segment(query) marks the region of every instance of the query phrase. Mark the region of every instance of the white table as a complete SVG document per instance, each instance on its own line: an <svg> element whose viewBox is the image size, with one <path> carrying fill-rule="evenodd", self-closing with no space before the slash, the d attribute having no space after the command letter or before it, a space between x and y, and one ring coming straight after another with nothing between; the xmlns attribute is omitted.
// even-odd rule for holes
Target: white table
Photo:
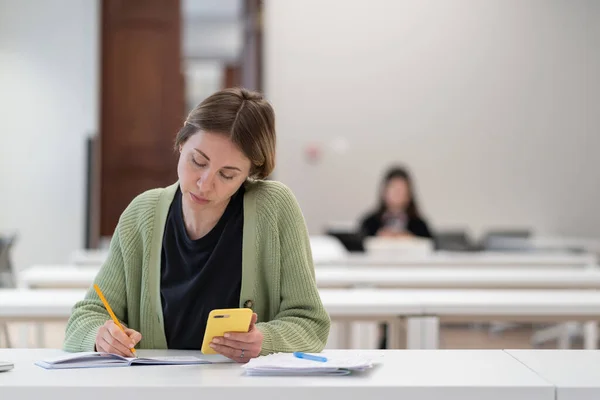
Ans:
<svg viewBox="0 0 600 400"><path fill-rule="evenodd" d="M0 358L12 361L15 365L15 370L0 374L0 398L5 399L34 400L44 399L79 400L105 400L111 398L157 400L171 399L267 400L284 398L288 400L329 400L333 398L348 400L381 399L434 400L554 400L555 388L517 360L500 350L479 351L469 350L431 351L368 351L362 353L371 357L380 365L366 372L344 377L255 377L245 376L240 366L235 364L225 364L190 366L160 366L48 371L34 365L34 361L59 355L63 352L55 350L0 350ZM165 355L163 351L141 351L140 355Z"/></svg>
<svg viewBox="0 0 600 400"><path fill-rule="evenodd" d="M50 290L42 289L38 290L16 289L0 289L0 321L4 320L13 321L34 321L39 322L43 321L64 320L69 318L72 308L78 300L83 300L86 290Z"/></svg>
<svg viewBox="0 0 600 400"><path fill-rule="evenodd" d="M333 319L344 321L376 320L390 322L392 331L390 337L399 341L401 318L407 318L407 347L412 348L437 348L439 337L439 327L440 319L448 321L464 321L491 320L556 322L571 321L596 321L600 319L600 292L585 290L447 290L439 289L433 290L407 289L403 290L385 289L321 289L320 293L324 306ZM84 298L85 290L64 289L50 290L43 289L37 290L0 290L0 320L28 320L36 322L68 318L75 303ZM586 331L585 348L596 348L598 337L596 322L588 324ZM394 347L400 347L402 343L392 342ZM347 337L342 343L347 343Z"/></svg>
<svg viewBox="0 0 600 400"><path fill-rule="evenodd" d="M400 255L396 256L390 255L385 256L364 254L351 254L342 259L325 261L317 263L316 267L327 266L382 266L405 267L468 267L472 268L509 267L523 268L528 267L541 267L545 268L558 267L582 268L583 267L596 268L598 263L597 257L593 254L543 253L512 253L490 252L443 252L439 251L429 255L418 256Z"/></svg>
<svg viewBox="0 0 600 400"><path fill-rule="evenodd" d="M600 270L557 268L530 268L519 269L494 267L478 269L472 268L413 268L361 267L322 267L315 270L318 287L324 288L378 287L385 288L443 288L536 289L600 289ZM28 268L20 272L17 278L22 287L35 288L89 288L99 270L98 266L82 268L71 265L40 265Z"/></svg>
<svg viewBox="0 0 600 400"><path fill-rule="evenodd" d="M477 267L439 266L427 265L427 268L406 266L395 268L388 266L363 266L359 265L337 266L322 266L315 269L317 283L320 288L361 287L402 288L441 288L456 289L460 288L493 289L600 289L600 270L585 264L569 268L558 265L547 267L536 265L529 265L517 268L517 264L510 268L498 265ZM580 324L570 323L556 326L536 332L532 338L533 343L542 343L549 340L558 340L560 348L569 348L573 336L582 334ZM588 348L596 348L591 342L595 336L596 324L588 324L584 327L583 336L589 339ZM362 326L359 336L373 336L376 331L373 327ZM494 259L488 257L488 261L499 262L502 257ZM479 261L481 257L476 257L471 260ZM430 339L435 341L435 334ZM536 261L535 257L528 261Z"/></svg>
<svg viewBox="0 0 600 400"><path fill-rule="evenodd" d="M600 352L596 351L566 350L507 350L507 352L534 371L545 380L556 386L556 400L600 400Z"/></svg>
<svg viewBox="0 0 600 400"><path fill-rule="evenodd" d="M528 267L523 269L511 268L444 268L435 267L427 268L413 268L365 267L356 266L352 267L320 267L315 270L318 287L325 288L376 287L383 288L442 288L465 289L473 288L484 289L600 289L600 270L557 268L551 268L545 269ZM28 280L37 284L41 284L43 279L43 273L32 270ZM65 276L65 284L71 279L76 279L77 274L73 274L71 278ZM57 276L62 272L57 271Z"/></svg>
<svg viewBox="0 0 600 400"><path fill-rule="evenodd" d="M600 292L589 290L457 290L435 289L427 290L415 289L321 289L320 294L326 309L334 315L358 320L369 315L383 318L387 313L388 319L394 316L407 318L407 344L409 348L437 348L439 341L439 328L440 320L465 322L480 321L505 321L548 322L587 321L584 339L586 349L595 349L598 341L598 331L596 321L600 319ZM415 313L419 308L421 315Z"/></svg>
<svg viewBox="0 0 600 400"><path fill-rule="evenodd" d="M81 249L73 252L69 257L69 263L72 264L82 266L92 265L93 266L98 266L102 265L108 256L108 249Z"/></svg>
<svg viewBox="0 0 600 400"><path fill-rule="evenodd" d="M600 292L585 290L501 290L397 289L320 289L320 293L323 303L329 312L336 316L372 316L395 315L401 316L424 315L436 315L447 319L468 320L508 318L517 320L542 321L600 319Z"/></svg>
<svg viewBox="0 0 600 400"><path fill-rule="evenodd" d="M38 290L16 289L0 289L0 322L35 322L36 341L39 346L43 347L44 339L44 328L43 323L54 321L64 321L68 319L71 313L72 308L76 302L83 299L85 294L85 290L46 290L42 289ZM20 333L23 339L29 337L29 331L25 324ZM26 347L26 339L19 346Z"/></svg>
<svg viewBox="0 0 600 400"><path fill-rule="evenodd" d="M86 291L81 289L0 289L0 321L12 322L17 321L29 321L38 323L38 343L42 342L43 332L41 322L54 321L66 321L70 316L74 305L85 296ZM399 315L421 315L421 308L419 304L406 297L387 307L381 307L382 296L368 299L364 297L360 301L361 307L353 307L353 298L350 292L342 290L330 294L326 293L322 296L327 310L332 318L346 322L356 320L385 321L390 324L391 334L396 341L401 339ZM349 332L342 331L340 343L347 343L351 336ZM392 340L393 345L397 348L403 347L402 343Z"/></svg>
<svg viewBox="0 0 600 400"><path fill-rule="evenodd" d="M544 267L576 267L595 266L598 262L597 257L592 253L574 254L559 252L505 252L456 252L438 251L433 253L420 255L406 254L393 255L389 254L350 254L345 257L316 257L315 263L319 266L324 265L364 265L371 266L375 265L408 266L451 266L474 267L488 267L492 266L513 267L539 266ZM93 249L91 250L79 250L72 253L68 263L79 266L101 266L108 255L108 249Z"/></svg>
<svg viewBox="0 0 600 400"><path fill-rule="evenodd" d="M87 288L91 286L100 268L91 266L83 268L72 265L38 265L20 271L17 276L17 280L20 287L31 288L47 288L51 289L68 288Z"/></svg>

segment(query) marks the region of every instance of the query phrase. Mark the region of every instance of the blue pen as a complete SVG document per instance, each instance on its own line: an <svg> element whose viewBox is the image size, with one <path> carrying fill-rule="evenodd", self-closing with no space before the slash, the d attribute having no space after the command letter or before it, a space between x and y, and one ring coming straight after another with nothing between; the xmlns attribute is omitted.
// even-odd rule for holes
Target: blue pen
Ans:
<svg viewBox="0 0 600 400"><path fill-rule="evenodd" d="M301 352L294 352L293 355L298 358L315 361L320 362L328 362L327 358L319 356L317 356Z"/></svg>

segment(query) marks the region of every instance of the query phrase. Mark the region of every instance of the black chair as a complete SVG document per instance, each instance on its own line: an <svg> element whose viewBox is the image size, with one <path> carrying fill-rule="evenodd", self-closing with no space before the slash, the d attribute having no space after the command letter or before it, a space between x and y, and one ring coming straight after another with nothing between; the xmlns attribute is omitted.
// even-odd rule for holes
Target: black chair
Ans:
<svg viewBox="0 0 600 400"><path fill-rule="evenodd" d="M465 252L470 251L474 251L478 249L478 247L470 238L466 230L444 230L436 232L434 240L436 250Z"/></svg>
<svg viewBox="0 0 600 400"><path fill-rule="evenodd" d="M326 230L326 234L330 236L336 237L344 246L349 252L364 252L365 250L363 242L364 242L364 236L363 234L351 231L331 230Z"/></svg>
<svg viewBox="0 0 600 400"><path fill-rule="evenodd" d="M16 235L9 235L11 236L0 237L0 288L12 288L16 287L16 275L10 256L10 251L12 246L16 240ZM6 344L8 348L12 347L8 329L8 323L2 323L2 330L5 337Z"/></svg>
<svg viewBox="0 0 600 400"><path fill-rule="evenodd" d="M481 249L487 251L531 251L532 249L528 241L532 234L529 229L525 229L515 228L516 229L491 230L485 233L480 243Z"/></svg>

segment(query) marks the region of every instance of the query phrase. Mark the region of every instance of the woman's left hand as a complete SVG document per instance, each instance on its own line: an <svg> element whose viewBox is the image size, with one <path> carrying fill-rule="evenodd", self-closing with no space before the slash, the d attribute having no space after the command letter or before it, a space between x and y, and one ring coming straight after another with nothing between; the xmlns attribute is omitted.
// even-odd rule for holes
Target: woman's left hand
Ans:
<svg viewBox="0 0 600 400"><path fill-rule="evenodd" d="M237 362L243 363L247 362L252 358L258 357L262 349L263 335L261 331L256 326L257 318L257 314L253 313L248 333L239 333L233 332L225 333L224 337L214 337L210 345L215 351Z"/></svg>

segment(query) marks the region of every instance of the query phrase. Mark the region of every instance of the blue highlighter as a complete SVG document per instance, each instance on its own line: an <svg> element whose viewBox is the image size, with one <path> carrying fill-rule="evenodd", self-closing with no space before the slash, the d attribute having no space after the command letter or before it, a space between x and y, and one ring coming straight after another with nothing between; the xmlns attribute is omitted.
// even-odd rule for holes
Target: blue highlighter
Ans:
<svg viewBox="0 0 600 400"><path fill-rule="evenodd" d="M313 361L320 362L328 362L327 358L321 356L317 356L301 352L295 352L293 353L294 357Z"/></svg>

